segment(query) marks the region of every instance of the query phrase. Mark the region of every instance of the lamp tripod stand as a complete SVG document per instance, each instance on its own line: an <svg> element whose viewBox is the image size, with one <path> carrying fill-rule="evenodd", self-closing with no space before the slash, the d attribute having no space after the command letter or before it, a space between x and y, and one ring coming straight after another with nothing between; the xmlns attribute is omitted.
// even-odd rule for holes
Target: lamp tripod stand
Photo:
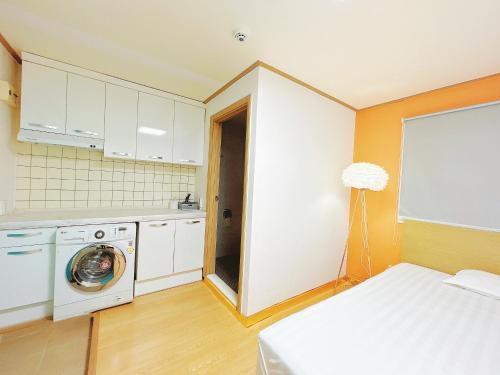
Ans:
<svg viewBox="0 0 500 375"><path fill-rule="evenodd" d="M354 206L350 220L349 225L346 241L341 263L339 267L338 273L335 285L335 287L337 286L348 251L348 243L355 217L356 217L357 209L360 200L361 202L361 226L362 248L360 259L361 265L366 269L370 278L372 276L371 257L368 238L367 206L366 205L366 189L362 189L358 189L358 191ZM366 260L366 266L365 263L365 258Z"/></svg>

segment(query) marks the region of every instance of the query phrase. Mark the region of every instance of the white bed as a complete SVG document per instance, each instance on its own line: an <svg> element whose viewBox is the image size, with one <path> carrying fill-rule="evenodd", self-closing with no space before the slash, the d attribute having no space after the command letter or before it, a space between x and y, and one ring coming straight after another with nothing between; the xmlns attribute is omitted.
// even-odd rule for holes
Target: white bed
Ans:
<svg viewBox="0 0 500 375"><path fill-rule="evenodd" d="M445 284L441 281L451 275L407 263L402 263L353 288L282 320L261 332L259 338L259 361L257 373L268 375L414 375L500 375L500 301Z"/></svg>

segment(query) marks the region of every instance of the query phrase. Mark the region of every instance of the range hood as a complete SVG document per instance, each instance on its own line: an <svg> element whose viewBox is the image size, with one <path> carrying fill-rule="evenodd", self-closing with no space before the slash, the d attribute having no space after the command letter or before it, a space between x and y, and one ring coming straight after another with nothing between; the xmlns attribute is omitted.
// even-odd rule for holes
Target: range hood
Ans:
<svg viewBox="0 0 500 375"><path fill-rule="evenodd" d="M17 138L19 141L24 142L59 145L102 150L104 144L104 140L100 139L77 136L55 133L32 130L24 129L20 129Z"/></svg>

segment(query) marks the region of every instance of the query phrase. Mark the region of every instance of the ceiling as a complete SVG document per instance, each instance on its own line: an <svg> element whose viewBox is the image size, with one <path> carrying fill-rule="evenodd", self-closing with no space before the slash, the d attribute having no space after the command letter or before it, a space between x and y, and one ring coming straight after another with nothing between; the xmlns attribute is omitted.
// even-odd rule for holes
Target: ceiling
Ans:
<svg viewBox="0 0 500 375"><path fill-rule="evenodd" d="M153 0L139 2L135 0L0 0L0 31L17 51L24 50L200 100L204 99L256 60L262 60L357 108L361 108L448 85L500 72L500 0L251 0L185 0L181 1ZM242 27L249 31L249 38L244 44L234 41L232 31Z"/></svg>

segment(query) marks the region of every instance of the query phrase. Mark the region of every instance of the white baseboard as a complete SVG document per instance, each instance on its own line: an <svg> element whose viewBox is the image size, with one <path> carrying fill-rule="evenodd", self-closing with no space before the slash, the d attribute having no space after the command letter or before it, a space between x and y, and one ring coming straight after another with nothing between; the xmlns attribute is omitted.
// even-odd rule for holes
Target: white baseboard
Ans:
<svg viewBox="0 0 500 375"><path fill-rule="evenodd" d="M12 309L6 310L0 312L0 328L3 328L20 324L36 320L42 319L53 315L53 300L44 302Z"/></svg>
<svg viewBox="0 0 500 375"><path fill-rule="evenodd" d="M135 285L134 292L135 296L138 296L162 290L185 284L186 284L202 280L202 269L171 275L165 277L157 278L149 280L135 281Z"/></svg>

